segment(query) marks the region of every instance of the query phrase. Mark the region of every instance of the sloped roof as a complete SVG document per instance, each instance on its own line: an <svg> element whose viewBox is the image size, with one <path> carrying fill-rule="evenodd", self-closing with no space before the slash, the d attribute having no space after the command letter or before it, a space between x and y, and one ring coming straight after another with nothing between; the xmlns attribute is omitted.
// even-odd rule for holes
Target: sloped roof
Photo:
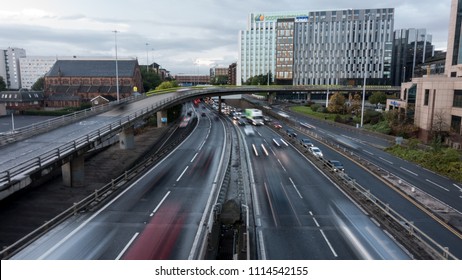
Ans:
<svg viewBox="0 0 462 280"><path fill-rule="evenodd" d="M57 76L66 77L116 77L116 60L57 60L52 68L46 75L48 77L59 77ZM134 75L136 66L138 65L137 60L117 60L118 76L121 77L133 77Z"/></svg>

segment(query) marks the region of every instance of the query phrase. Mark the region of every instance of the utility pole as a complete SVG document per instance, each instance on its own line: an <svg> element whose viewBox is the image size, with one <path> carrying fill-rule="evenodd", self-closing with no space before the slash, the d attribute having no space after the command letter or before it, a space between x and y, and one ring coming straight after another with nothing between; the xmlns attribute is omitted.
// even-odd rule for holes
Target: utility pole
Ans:
<svg viewBox="0 0 462 280"><path fill-rule="evenodd" d="M119 86L118 69L118 63L117 46L117 35L118 31L116 30L114 30L115 38L115 47L116 65L116 83L117 99L117 103L119 103L119 98L120 100L119 93Z"/></svg>

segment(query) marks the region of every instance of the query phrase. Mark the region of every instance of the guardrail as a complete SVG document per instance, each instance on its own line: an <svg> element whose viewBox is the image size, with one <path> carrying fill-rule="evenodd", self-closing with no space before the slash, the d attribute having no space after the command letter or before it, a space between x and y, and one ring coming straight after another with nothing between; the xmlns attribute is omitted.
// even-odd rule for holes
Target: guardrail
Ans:
<svg viewBox="0 0 462 280"><path fill-rule="evenodd" d="M407 233L407 238L411 239L415 238L414 244L418 244L428 255L435 259L459 259L451 253L447 247L442 246L417 227L413 222L408 220L394 210L386 203L374 196L370 191L363 187L345 173L341 172L330 172L329 177L333 178L342 185L347 187L350 195L354 195L357 201L364 199L361 204L363 207L365 202L374 205L374 211L379 211L382 219L388 218L394 222L394 227L399 227L403 232ZM311 129L298 122L280 116L270 111L266 113L274 118L284 122L294 129L310 136L320 142L334 149L348 158L360 157L353 152L341 147L336 143L318 134ZM281 131L276 131L290 141L291 139L293 145L302 152L306 151L304 147L298 142ZM313 161L318 163L319 167L323 168L328 165L324 159L319 159L313 155L309 154ZM361 165L370 170L370 166L376 166L372 163L368 162ZM378 171L382 169L377 167ZM368 211L370 215L372 211Z"/></svg>
<svg viewBox="0 0 462 280"><path fill-rule="evenodd" d="M189 133L192 128L187 131L183 131L180 137L164 146L161 150L145 159L141 162L131 169L127 170L121 175L111 180L111 182L96 190L91 194L84 198L42 225L30 233L14 243L0 251L0 255L3 259L7 259L23 249L65 220L80 213L92 211L104 200L124 188L128 182L145 172L145 170L149 168L158 162L174 149Z"/></svg>
<svg viewBox="0 0 462 280"><path fill-rule="evenodd" d="M194 90L186 92L182 92L181 95L176 95L164 98L153 104L124 117L119 120L91 132L74 140L51 150L47 151L36 157L28 160L8 169L0 171L0 193L14 184L22 180L37 171L57 161L62 159L78 150L95 142L111 134L138 119L163 109L184 99L189 96L199 95L204 92L200 90ZM83 112L78 115L83 115L88 114Z"/></svg>

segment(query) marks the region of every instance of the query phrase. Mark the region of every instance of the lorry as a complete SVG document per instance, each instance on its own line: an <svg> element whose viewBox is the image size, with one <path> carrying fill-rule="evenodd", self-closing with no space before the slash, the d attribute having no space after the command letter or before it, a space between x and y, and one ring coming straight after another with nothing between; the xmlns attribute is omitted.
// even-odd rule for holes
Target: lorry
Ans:
<svg viewBox="0 0 462 280"><path fill-rule="evenodd" d="M249 123L250 123L256 126L258 125L262 125L264 124L264 120L263 116L262 111L258 109L248 108L249 109L245 109L245 115Z"/></svg>

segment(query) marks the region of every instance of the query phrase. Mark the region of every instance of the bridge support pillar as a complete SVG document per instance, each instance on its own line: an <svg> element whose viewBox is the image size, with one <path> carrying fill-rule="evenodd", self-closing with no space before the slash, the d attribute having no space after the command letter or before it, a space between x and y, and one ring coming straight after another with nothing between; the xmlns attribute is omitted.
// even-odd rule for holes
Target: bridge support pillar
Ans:
<svg viewBox="0 0 462 280"><path fill-rule="evenodd" d="M85 181L84 162L84 156L79 156L75 158L74 158L69 162L65 164L61 167L62 171L62 176L64 185L71 187L79 187L84 186Z"/></svg>
<svg viewBox="0 0 462 280"><path fill-rule="evenodd" d="M123 130L119 135L119 146L120 148L125 150L129 149L133 149L135 145L134 136L134 131L133 127L129 127L124 129Z"/></svg>
<svg viewBox="0 0 462 280"><path fill-rule="evenodd" d="M167 120L167 110L157 111L157 127L163 127L167 125L167 122L165 120ZM165 122L163 122L164 119Z"/></svg>

